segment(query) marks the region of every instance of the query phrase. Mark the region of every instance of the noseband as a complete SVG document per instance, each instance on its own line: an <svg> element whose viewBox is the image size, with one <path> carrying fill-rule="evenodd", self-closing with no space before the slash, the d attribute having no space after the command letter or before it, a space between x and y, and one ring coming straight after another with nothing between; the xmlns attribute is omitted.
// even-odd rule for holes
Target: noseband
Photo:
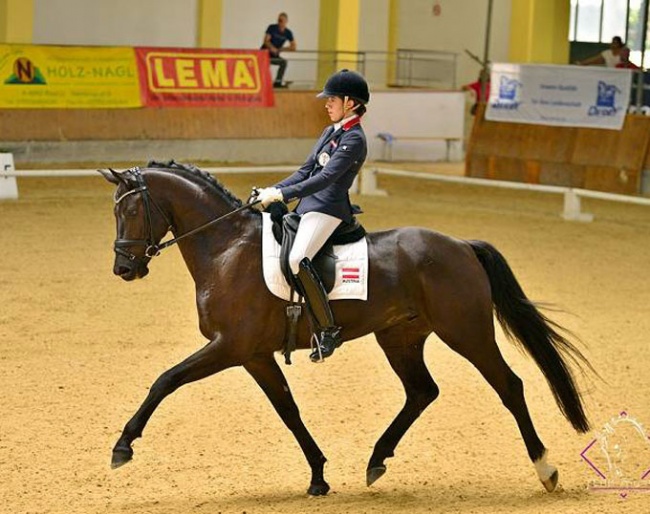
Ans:
<svg viewBox="0 0 650 514"><path fill-rule="evenodd" d="M138 186L124 193L115 199L115 205L117 205L125 198L133 194L142 194L142 197L145 209L145 217L148 230L148 235L147 239L116 239L114 243L114 251L132 261L142 258L125 249L125 247L136 246L145 246L144 257L150 259L156 256L160 255L161 250L173 245L179 241L196 233L234 214L260 203L260 200L255 199L223 215L168 241L161 243L156 243L153 232L152 216L151 205L153 205L167 223L167 231L174 229L172 224L157 203L153 200L143 177L138 166L129 170L136 179Z"/></svg>

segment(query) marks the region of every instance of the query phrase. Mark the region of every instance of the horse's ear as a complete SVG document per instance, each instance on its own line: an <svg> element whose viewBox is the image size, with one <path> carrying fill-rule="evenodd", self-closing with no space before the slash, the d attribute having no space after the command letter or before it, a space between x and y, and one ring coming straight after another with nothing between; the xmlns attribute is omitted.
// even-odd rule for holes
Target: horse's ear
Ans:
<svg viewBox="0 0 650 514"><path fill-rule="evenodd" d="M117 172L110 168L108 170L104 170L100 169L96 170L109 182L118 185L121 183L126 183L126 180Z"/></svg>

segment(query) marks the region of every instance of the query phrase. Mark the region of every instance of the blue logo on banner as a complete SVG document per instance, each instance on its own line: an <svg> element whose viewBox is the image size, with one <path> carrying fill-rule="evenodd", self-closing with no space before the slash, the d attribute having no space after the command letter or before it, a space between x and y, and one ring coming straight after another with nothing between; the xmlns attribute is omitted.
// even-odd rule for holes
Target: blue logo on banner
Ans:
<svg viewBox="0 0 650 514"><path fill-rule="evenodd" d="M498 109L515 110L519 107L520 103L518 100L518 93L522 85L522 83L516 79L511 79L501 75L500 80L497 101L492 103L490 107Z"/></svg>
<svg viewBox="0 0 650 514"><path fill-rule="evenodd" d="M623 92L614 84L608 84L599 80L597 93L596 104L591 106L588 112L588 116L615 116L619 109L615 106L616 94Z"/></svg>

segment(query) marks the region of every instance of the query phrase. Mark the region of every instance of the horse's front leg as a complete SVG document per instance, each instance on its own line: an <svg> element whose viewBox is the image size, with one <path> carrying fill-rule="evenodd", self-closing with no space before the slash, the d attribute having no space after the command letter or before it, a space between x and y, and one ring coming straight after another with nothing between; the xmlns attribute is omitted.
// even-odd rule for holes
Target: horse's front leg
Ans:
<svg viewBox="0 0 650 514"><path fill-rule="evenodd" d="M326 495L330 488L323 476L323 470L326 459L305 426L300 416L299 410L293 398L285 377L272 354L258 356L244 364L245 369L250 373L266 394L284 423L295 436L311 468L312 473L311 482L307 492L312 496Z"/></svg>
<svg viewBox="0 0 650 514"><path fill-rule="evenodd" d="M201 349L159 376L152 386L147 397L138 410L125 426L122 433L113 450L111 467L116 468L130 461L133 455L131 444L136 438L141 437L143 430L151 416L163 399L183 385L206 377L233 366L241 364L241 358L233 350L233 345L227 345L222 339L215 339Z"/></svg>

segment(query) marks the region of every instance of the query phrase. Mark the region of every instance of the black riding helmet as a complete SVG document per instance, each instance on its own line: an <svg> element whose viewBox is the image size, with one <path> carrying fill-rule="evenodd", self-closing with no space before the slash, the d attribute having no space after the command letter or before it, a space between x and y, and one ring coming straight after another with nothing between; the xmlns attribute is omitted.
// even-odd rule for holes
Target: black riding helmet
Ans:
<svg viewBox="0 0 650 514"><path fill-rule="evenodd" d="M347 69L344 69L333 74L326 82L322 92L317 95L318 98L333 97L333 96L342 97L346 96L352 99L356 100L360 103L365 105L369 102L370 96L367 82L361 74Z"/></svg>

